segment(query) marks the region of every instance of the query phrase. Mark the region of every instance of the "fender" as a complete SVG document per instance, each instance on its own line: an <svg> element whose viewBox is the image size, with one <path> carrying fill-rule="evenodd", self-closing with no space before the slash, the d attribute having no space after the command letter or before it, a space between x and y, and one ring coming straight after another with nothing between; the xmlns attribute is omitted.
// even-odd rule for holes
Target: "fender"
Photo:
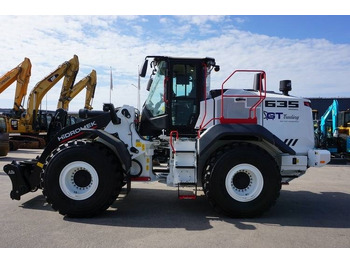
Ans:
<svg viewBox="0 0 350 262"><path fill-rule="evenodd" d="M284 153L287 153L291 155L296 155L295 151L287 145L281 140L264 127L260 125L250 124L218 124L206 130L201 136L199 140L199 156L203 155L207 151L219 140L232 140L236 139L245 140L251 140L260 141L265 140L269 143L275 146Z"/></svg>
<svg viewBox="0 0 350 262"><path fill-rule="evenodd" d="M83 128L81 131L84 133L83 138L88 138L90 137L97 138L97 141L102 143L103 144L104 144L113 151L119 160L125 173L128 174L131 166L131 156L128 150L127 151L127 146L118 138L110 134L103 130L97 129L87 129Z"/></svg>
<svg viewBox="0 0 350 262"><path fill-rule="evenodd" d="M42 167L46 160L46 159L52 152L55 149L60 145L68 142L74 139L80 139L84 137L84 132L82 132L82 129L90 128L95 129L100 129L106 127L111 120L110 114L106 112L105 114L104 112L99 115L80 122L70 126L65 127L55 134L51 139L38 159L38 167Z"/></svg>

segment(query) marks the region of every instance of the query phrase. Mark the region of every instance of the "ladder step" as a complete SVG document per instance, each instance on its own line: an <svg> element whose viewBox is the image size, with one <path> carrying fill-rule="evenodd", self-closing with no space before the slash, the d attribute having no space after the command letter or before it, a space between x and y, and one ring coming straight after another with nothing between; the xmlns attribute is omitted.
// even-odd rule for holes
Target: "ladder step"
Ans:
<svg viewBox="0 0 350 262"><path fill-rule="evenodd" d="M175 165L175 168L182 169L194 169L197 167L192 165L190 166L179 166Z"/></svg>
<svg viewBox="0 0 350 262"><path fill-rule="evenodd" d="M180 150L176 150L175 154L178 153L191 153L192 154L197 152L195 151L190 151Z"/></svg>
<svg viewBox="0 0 350 262"><path fill-rule="evenodd" d="M183 199L192 199L192 200L196 199L197 195L197 184L195 183L179 183L178 186L178 199L182 200ZM192 187L194 188L192 193L191 195L188 191L184 192L180 192L180 187L184 188L188 187Z"/></svg>
<svg viewBox="0 0 350 262"><path fill-rule="evenodd" d="M182 200L187 199L191 199L192 200L196 199L197 196L195 195L180 195L179 194L178 199Z"/></svg>

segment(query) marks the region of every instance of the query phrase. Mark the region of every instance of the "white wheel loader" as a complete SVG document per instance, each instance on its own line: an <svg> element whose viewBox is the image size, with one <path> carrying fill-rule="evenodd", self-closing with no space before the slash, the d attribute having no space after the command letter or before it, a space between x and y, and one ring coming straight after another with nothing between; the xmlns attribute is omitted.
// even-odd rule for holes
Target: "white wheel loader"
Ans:
<svg viewBox="0 0 350 262"><path fill-rule="evenodd" d="M279 195L282 183L286 183L304 174L309 167L322 167L330 161L330 152L315 148L312 114L309 100L288 95L291 90L291 80L280 81L280 93L266 91L266 73L261 70L236 70L224 81L220 89L210 91L210 75L220 69L213 58L182 58L159 56L147 56L140 72L141 77L146 77L149 59L152 70L148 86L149 94L141 113L133 107L126 105L116 108L110 104L105 104L103 111L80 111L86 120L60 130L37 159L13 163L4 167L12 182L11 198L19 200L21 195L40 188L53 208L63 215L74 217L91 217L104 211L113 203L124 186L130 191L135 181L151 181L163 179L168 186L178 187L178 197L184 199L196 199L197 188L201 186L210 203L217 209L230 217L254 217L260 215L274 204ZM231 80L238 75L254 75L248 87L243 84L237 88L231 85ZM162 166L163 172L154 172ZM188 188L194 189L188 192Z"/></svg>

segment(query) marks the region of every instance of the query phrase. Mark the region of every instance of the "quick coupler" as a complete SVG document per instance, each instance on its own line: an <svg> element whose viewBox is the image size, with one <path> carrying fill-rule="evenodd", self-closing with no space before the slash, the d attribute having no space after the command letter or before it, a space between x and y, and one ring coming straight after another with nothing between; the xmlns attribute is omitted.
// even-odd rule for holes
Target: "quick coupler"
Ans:
<svg viewBox="0 0 350 262"><path fill-rule="evenodd" d="M12 190L10 194L11 199L20 200L20 197L25 194L31 191L36 191L32 189L37 188L31 184L33 184L32 172L33 168L32 169L33 164L31 163L19 163L15 161L11 161L13 162L10 164L5 165L3 169L4 169L5 173L10 177L12 184Z"/></svg>

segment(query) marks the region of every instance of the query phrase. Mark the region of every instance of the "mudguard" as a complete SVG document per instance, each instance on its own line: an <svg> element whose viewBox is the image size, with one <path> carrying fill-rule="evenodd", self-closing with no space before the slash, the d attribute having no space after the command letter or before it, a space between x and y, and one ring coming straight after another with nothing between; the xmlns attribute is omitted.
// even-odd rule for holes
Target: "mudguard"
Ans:
<svg viewBox="0 0 350 262"><path fill-rule="evenodd" d="M131 156L126 146L121 140L114 136L108 133L103 130L97 129L98 130L92 129L82 129L81 131L84 133L82 138L88 138L90 137L97 138L97 141L102 143L109 147L115 154L119 160L125 173L128 174L131 166Z"/></svg>
<svg viewBox="0 0 350 262"><path fill-rule="evenodd" d="M219 140L256 140L258 141L265 140L269 143L277 147L281 152L290 154L291 155L296 155L295 151L281 140L264 127L260 125L250 124L223 124L218 124L206 130L201 136L199 140L199 155L203 154L213 145Z"/></svg>

